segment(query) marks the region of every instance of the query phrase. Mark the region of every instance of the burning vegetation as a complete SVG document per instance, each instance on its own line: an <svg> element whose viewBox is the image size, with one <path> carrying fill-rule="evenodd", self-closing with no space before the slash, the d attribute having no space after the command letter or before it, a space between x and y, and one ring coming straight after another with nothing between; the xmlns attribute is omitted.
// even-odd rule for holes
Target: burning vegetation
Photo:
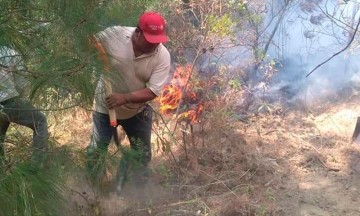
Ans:
<svg viewBox="0 0 360 216"><path fill-rule="evenodd" d="M178 66L175 70L172 79L170 83L164 87L163 93L159 99L160 107L160 112L163 114L172 114L176 116L180 121L184 121L192 124L193 123L199 122L201 116L204 110L204 99L202 95L203 83L190 80L193 69L191 65L186 65L184 66Z"/></svg>

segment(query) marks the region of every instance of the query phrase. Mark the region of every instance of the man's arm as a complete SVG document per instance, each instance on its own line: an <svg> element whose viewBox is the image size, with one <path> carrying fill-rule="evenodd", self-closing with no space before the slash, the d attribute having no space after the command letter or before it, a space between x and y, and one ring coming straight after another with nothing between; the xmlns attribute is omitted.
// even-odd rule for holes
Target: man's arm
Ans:
<svg viewBox="0 0 360 216"><path fill-rule="evenodd" d="M113 93L110 95L106 97L106 104L108 109L111 109L129 103L144 103L148 101L150 101L156 98L156 96L149 88L145 88L129 93Z"/></svg>

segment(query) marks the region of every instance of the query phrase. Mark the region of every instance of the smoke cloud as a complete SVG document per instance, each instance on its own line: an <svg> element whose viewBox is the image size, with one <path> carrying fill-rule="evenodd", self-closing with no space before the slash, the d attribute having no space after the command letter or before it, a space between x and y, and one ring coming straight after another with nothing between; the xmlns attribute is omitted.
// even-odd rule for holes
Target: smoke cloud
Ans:
<svg viewBox="0 0 360 216"><path fill-rule="evenodd" d="M348 88L354 89L360 82L360 67L359 54L351 47L320 67L307 78L306 75L318 65L326 60L344 48L349 42L360 15L359 9L360 3L352 2L344 3L331 1L317 1L303 0L300 3L289 8L273 40L275 46L271 46L268 53L270 59L279 59L279 71L275 76L271 85L271 92L285 89L290 92L289 102L301 100L309 106L318 105L330 100L340 92ZM281 9L283 4L271 5L276 11ZM269 13L267 21L275 14Z"/></svg>

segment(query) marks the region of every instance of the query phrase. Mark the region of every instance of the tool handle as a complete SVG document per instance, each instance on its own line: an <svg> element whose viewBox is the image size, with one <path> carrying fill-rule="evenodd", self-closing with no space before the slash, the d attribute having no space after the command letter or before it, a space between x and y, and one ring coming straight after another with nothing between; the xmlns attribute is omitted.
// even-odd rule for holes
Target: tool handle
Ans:
<svg viewBox="0 0 360 216"><path fill-rule="evenodd" d="M110 125L114 127L118 126L117 125L117 120L116 113L114 108L108 110L110 119ZM110 81L105 76L104 81L106 94L107 96L111 94L112 94L112 87Z"/></svg>
<svg viewBox="0 0 360 216"><path fill-rule="evenodd" d="M108 59L106 55L106 52L100 41L96 41L96 39L93 39L95 46L99 53L99 57L102 62L103 62L104 70L104 74L110 73L109 72L110 70L109 66L109 62ZM115 109L108 109L110 121L110 126L116 127L117 125L117 121ZM106 94L107 96L111 94L112 94L112 87L110 82L106 76L106 74L104 77L104 81Z"/></svg>

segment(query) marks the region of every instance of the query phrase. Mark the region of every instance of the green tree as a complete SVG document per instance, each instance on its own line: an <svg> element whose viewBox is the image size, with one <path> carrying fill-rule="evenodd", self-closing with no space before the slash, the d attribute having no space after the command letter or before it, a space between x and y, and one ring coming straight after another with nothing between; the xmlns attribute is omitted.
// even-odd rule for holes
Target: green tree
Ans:
<svg viewBox="0 0 360 216"><path fill-rule="evenodd" d="M92 102L96 81L102 71L103 65L97 58L97 52L88 41L91 36L111 25L135 25L139 15L152 4L153 0L54 0L50 1L44 0L0 0L0 46L8 46L18 51L23 59L23 67L16 72L30 82L27 96L34 103L48 114L53 113L57 114L62 110L76 106L80 106L90 109ZM9 159L0 173L0 215L62 215L62 191L66 189L62 181L63 171L61 165L62 158L70 156L62 153L52 155L51 163L43 170L35 170L28 166L26 160L30 152L22 139L11 139L16 151L7 152ZM16 131L12 130L6 135L16 137ZM58 152L54 148L51 153Z"/></svg>
<svg viewBox="0 0 360 216"><path fill-rule="evenodd" d="M20 51L23 57L26 68L22 73L31 83L30 95L33 100L42 102L48 109L65 108L72 105L87 105L91 104L94 85L97 75L93 72L102 71L96 69L103 66L96 60L95 49L90 49L88 41L91 35L111 25L117 24L124 25L131 25L135 24L137 17L152 2L148 0L124 1L116 0L110 1L88 0L61 0L47 1L39 0L35 1L25 0L2 0L0 11L0 45L9 45Z"/></svg>

